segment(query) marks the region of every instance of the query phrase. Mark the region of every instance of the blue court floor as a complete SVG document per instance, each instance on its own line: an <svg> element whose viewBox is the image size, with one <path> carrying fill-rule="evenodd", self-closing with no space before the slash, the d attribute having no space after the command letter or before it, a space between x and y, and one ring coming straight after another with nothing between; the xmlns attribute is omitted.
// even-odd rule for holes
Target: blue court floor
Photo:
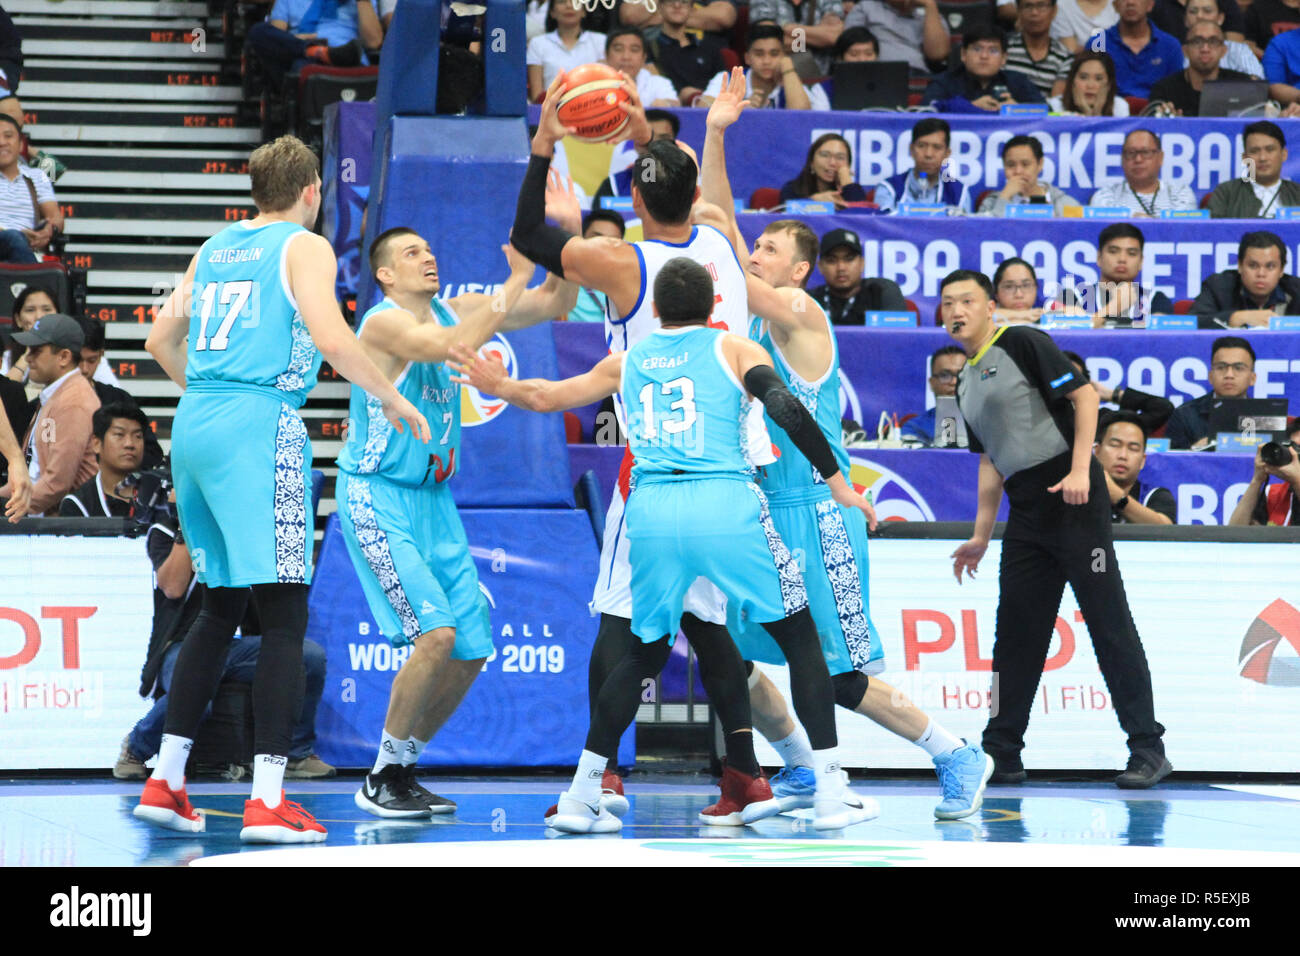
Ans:
<svg viewBox="0 0 1300 956"><path fill-rule="evenodd" d="M501 865L505 864L708 865L815 863L877 866L972 865L1085 866L1300 866L1300 786L1168 784L1147 792L1123 792L1105 784L1039 783L989 789L982 811L966 821L938 822L933 817L939 787L916 780L855 780L853 789L880 802L880 818L839 832L817 833L798 815L782 815L746 828L705 827L696 823L696 813L715 798L716 790L708 777L636 773L626 780L631 806L622 833L602 836L561 836L545 828L542 815L568 781L560 777L423 777L426 785L460 804L456 815L426 822L384 821L361 812L352 802L359 778L297 784L287 793L325 823L330 835L324 844L293 848L241 846L238 836L247 783L193 783L191 801L207 815L207 832L195 836L154 829L131 816L142 785L82 780L0 782L0 866L361 865Z"/></svg>

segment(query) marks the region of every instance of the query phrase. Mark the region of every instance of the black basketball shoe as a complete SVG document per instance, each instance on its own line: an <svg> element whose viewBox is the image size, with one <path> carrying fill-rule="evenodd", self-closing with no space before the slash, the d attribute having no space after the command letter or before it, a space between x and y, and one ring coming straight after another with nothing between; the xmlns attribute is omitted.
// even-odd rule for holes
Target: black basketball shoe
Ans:
<svg viewBox="0 0 1300 956"><path fill-rule="evenodd" d="M424 800L411 790L403 776L403 768L397 764L388 764L377 774L368 774L354 797L354 802L358 808L373 815L385 818L407 818L428 816L429 810Z"/></svg>
<svg viewBox="0 0 1300 956"><path fill-rule="evenodd" d="M454 813L457 807L455 802L443 797L436 795L421 785L415 776L415 765L400 767L399 778L415 798L422 801L430 814L443 814Z"/></svg>

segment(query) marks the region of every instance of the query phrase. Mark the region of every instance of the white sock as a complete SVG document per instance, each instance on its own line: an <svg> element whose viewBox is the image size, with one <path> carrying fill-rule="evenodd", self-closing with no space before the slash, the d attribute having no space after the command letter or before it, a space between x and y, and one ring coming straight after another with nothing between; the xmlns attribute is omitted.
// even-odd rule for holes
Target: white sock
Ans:
<svg viewBox="0 0 1300 956"><path fill-rule="evenodd" d="M416 764L422 752L428 745L429 741L422 741L412 736L405 743L400 762L403 767L412 766Z"/></svg>
<svg viewBox="0 0 1300 956"><path fill-rule="evenodd" d="M570 789L571 794L585 802L594 803L599 799L601 792L601 782L608 762L608 758L583 749Z"/></svg>
<svg viewBox="0 0 1300 956"><path fill-rule="evenodd" d="M283 781L287 760L285 756L262 754L254 755L253 767L254 773L251 800L261 800L268 809L278 806L281 802Z"/></svg>
<svg viewBox="0 0 1300 956"><path fill-rule="evenodd" d="M838 756L838 747L812 752L813 760L812 764L816 780L816 798L835 798L843 794L845 787Z"/></svg>
<svg viewBox="0 0 1300 956"><path fill-rule="evenodd" d="M386 765L399 763L405 750L406 740L397 738L391 735L385 730L382 735L381 743L375 763L371 773L376 774L380 773Z"/></svg>
<svg viewBox="0 0 1300 956"><path fill-rule="evenodd" d="M785 738L770 742L781 757L786 767L813 767L813 752L807 734L801 725L796 724L793 732Z"/></svg>
<svg viewBox="0 0 1300 956"><path fill-rule="evenodd" d="M183 788L185 779L185 768L193 743L193 739L163 733L156 765L152 773L152 778L164 780L169 788L175 791Z"/></svg>
<svg viewBox="0 0 1300 956"><path fill-rule="evenodd" d="M933 720L929 720L925 730L915 743L924 750L933 758L946 755L965 746L962 740L954 736L940 725L936 724Z"/></svg>

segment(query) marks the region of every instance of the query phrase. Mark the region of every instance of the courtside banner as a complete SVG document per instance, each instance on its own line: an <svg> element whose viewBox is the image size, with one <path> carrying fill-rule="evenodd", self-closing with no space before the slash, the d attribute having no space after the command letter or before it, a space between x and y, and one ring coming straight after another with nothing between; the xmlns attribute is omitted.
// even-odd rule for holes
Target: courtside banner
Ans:
<svg viewBox="0 0 1300 956"><path fill-rule="evenodd" d="M462 510L461 515L479 576L481 592L489 604L495 651L460 706L421 757L423 766L569 766L582 751L588 727L587 667L598 624L586 608L597 572L598 554L587 513L573 510ZM409 654L409 648L394 649L380 633L369 611L343 539L337 515L330 516L311 591L308 635L327 651L326 689L317 714L318 750L323 759L340 767L371 766L386 713L392 681ZM628 765L634 761L633 732L621 741L619 759Z"/></svg>
<svg viewBox="0 0 1300 956"><path fill-rule="evenodd" d="M1115 546L1131 609L1149 661L1157 719L1165 726L1168 757L1177 770L1296 773L1300 766L1300 591L1295 576L1296 544L1118 541ZM978 743L994 697L992 665L1000 541L992 541L975 580L955 583L950 556L960 540L876 540L871 553L871 614L884 642L887 669L880 677L957 735ZM1125 739L1072 592L1067 587L1028 727L1023 758L1027 769L1122 769L1127 759ZM924 751L863 718L837 707L841 759L848 767L916 768L933 766ZM779 757L758 737L760 763L780 765ZM785 668L764 668L784 691L789 689Z"/></svg>
<svg viewBox="0 0 1300 956"><path fill-rule="evenodd" d="M7 769L111 768L123 737L149 707L137 693L148 647L153 610L153 580L143 538L73 537L0 535L0 701L0 767Z"/></svg>

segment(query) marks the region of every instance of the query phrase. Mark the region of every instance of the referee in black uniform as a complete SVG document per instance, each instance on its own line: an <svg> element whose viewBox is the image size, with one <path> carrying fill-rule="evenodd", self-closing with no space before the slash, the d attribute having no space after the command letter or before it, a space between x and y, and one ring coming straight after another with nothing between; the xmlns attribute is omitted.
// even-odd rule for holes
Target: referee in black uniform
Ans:
<svg viewBox="0 0 1300 956"><path fill-rule="evenodd" d="M1044 331L1028 326L995 326L992 283L981 273L958 269L944 278L940 287L944 327L969 356L958 383L957 400L967 423L971 450L980 453L978 508L973 537L954 552L954 570L960 584L964 570L972 577L987 548L1004 488L1011 507L1002 545L993 669L997 682L998 704L984 731L983 749L996 760L992 782L1015 783L1026 777L1019 754L1067 580L1075 593L1132 756L1116 783L1123 788L1147 788L1172 771L1161 742L1164 729L1155 719L1149 668L1130 610L1114 552L1109 498L1102 469L1092 453L1098 414L1099 397Z"/></svg>

